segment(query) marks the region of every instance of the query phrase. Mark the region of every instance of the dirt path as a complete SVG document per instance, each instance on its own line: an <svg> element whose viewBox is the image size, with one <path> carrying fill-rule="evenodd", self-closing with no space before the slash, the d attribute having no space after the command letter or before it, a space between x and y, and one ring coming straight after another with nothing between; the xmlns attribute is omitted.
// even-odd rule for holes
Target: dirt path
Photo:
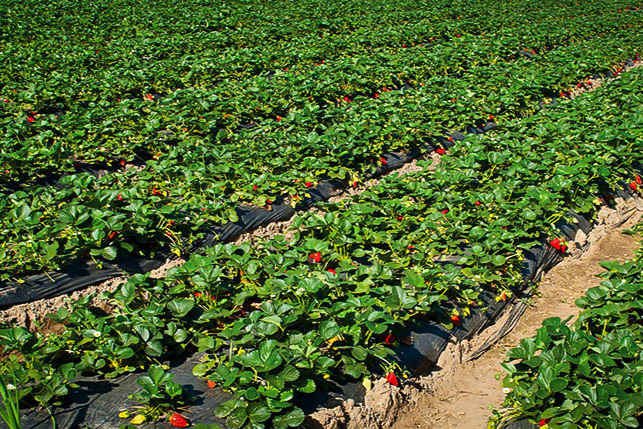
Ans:
<svg viewBox="0 0 643 429"><path fill-rule="evenodd" d="M392 428L399 429L415 428L450 429L485 428L491 415L490 406L500 407L504 398L497 374L505 375L500 364L509 349L517 346L521 339L533 335L546 318L557 316L563 318L578 314L578 308L574 306L575 300L583 295L588 288L599 285L601 279L595 276L604 270L599 266L600 261L630 259L638 245L638 239L622 234L622 231L640 219L640 211L624 225L614 229L604 228L602 232L597 230L598 237L592 237L592 244L588 251L579 257L572 257L557 266L545 276L539 287L540 294L526 311L512 332L477 360L463 363L454 358L456 350L452 349L445 353L438 365L442 370L429 376L431 388L420 393L397 414L398 418ZM464 345L464 354L475 350L495 327L493 326L471 343Z"/></svg>

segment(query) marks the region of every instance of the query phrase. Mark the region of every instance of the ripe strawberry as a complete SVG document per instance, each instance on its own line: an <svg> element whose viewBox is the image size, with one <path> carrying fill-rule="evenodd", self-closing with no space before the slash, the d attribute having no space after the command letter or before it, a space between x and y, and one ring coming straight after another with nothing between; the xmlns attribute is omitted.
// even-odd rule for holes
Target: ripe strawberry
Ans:
<svg viewBox="0 0 643 429"><path fill-rule="evenodd" d="M629 186L632 190L637 191L637 182L631 182Z"/></svg>
<svg viewBox="0 0 643 429"><path fill-rule="evenodd" d="M313 185L313 183L309 182L305 182L305 187L308 188L312 187Z"/></svg>
<svg viewBox="0 0 643 429"><path fill-rule="evenodd" d="M108 237L110 240L115 238L117 234L117 232L112 231L109 235Z"/></svg>
<svg viewBox="0 0 643 429"><path fill-rule="evenodd" d="M320 66L320 63L316 62L315 65L316 66Z"/></svg>
<svg viewBox="0 0 643 429"><path fill-rule="evenodd" d="M480 206L481 204L481 202L480 201L476 201L474 204L476 205L474 206Z"/></svg>
<svg viewBox="0 0 643 429"><path fill-rule="evenodd" d="M358 184L355 180L355 183L354 181L352 185L355 189L358 185Z"/></svg>
<svg viewBox="0 0 643 429"><path fill-rule="evenodd" d="M462 36L459 34L457 34L456 37L459 38Z"/></svg>
<svg viewBox="0 0 643 429"><path fill-rule="evenodd" d="M330 267L327 271L332 274L335 275L337 274L335 270L334 269L330 269Z"/></svg>
<svg viewBox="0 0 643 429"><path fill-rule="evenodd" d="M379 93L375 92L373 96L373 97L377 99L378 97L379 99Z"/></svg>
<svg viewBox="0 0 643 429"><path fill-rule="evenodd" d="M380 160L383 165L386 166L387 164L387 162L385 158L383 156Z"/></svg>
<svg viewBox="0 0 643 429"><path fill-rule="evenodd" d="M582 88L582 83L579 82L577 85L578 88Z"/></svg>
<svg viewBox="0 0 643 429"><path fill-rule="evenodd" d="M452 142L454 141L453 137L449 136L448 139L451 143Z"/></svg>
<svg viewBox="0 0 643 429"><path fill-rule="evenodd" d="M443 148L439 148L435 151L440 155L444 155L445 154L445 150Z"/></svg>
<svg viewBox="0 0 643 429"><path fill-rule="evenodd" d="M507 300L507 296L505 292L502 292L501 296L499 297L504 301L506 301Z"/></svg>
<svg viewBox="0 0 643 429"><path fill-rule="evenodd" d="M309 253L309 258L312 262L316 263L320 263L321 261L321 255L319 252L315 252L310 254Z"/></svg>
<svg viewBox="0 0 643 429"><path fill-rule="evenodd" d="M533 48L531 51L532 54L536 54L536 52Z"/></svg>
<svg viewBox="0 0 643 429"><path fill-rule="evenodd" d="M344 96L346 97L343 97L343 101L345 102L349 102L351 101L349 97L348 96Z"/></svg>
<svg viewBox="0 0 643 429"><path fill-rule="evenodd" d="M258 187L257 185L253 185L253 191L255 191L259 188Z"/></svg>
<svg viewBox="0 0 643 429"><path fill-rule="evenodd" d="M188 427L189 425L188 421L178 413L174 413L170 418L170 424L175 427Z"/></svg>
<svg viewBox="0 0 643 429"><path fill-rule="evenodd" d="M276 119L277 121L281 121L282 117L281 116L277 116Z"/></svg>
<svg viewBox="0 0 643 429"><path fill-rule="evenodd" d="M561 244L559 239L557 238L556 238L552 240L551 239L550 243L556 250L560 250L561 248Z"/></svg>
<svg viewBox="0 0 643 429"><path fill-rule="evenodd" d="M146 94L145 97L146 99L151 101L152 100L155 98L150 94Z"/></svg>
<svg viewBox="0 0 643 429"><path fill-rule="evenodd" d="M117 200L120 201L124 200L123 199L123 198L121 194L118 194L117 196Z"/></svg>
<svg viewBox="0 0 643 429"><path fill-rule="evenodd" d="M214 388L216 385L217 384L213 381L209 380L208 379L207 384L209 388Z"/></svg>
<svg viewBox="0 0 643 429"><path fill-rule="evenodd" d="M397 219L398 221L402 221L404 219L403 216L398 216Z"/></svg>
<svg viewBox="0 0 643 429"><path fill-rule="evenodd" d="M398 385L399 387L399 383L397 379L397 378L393 372L390 372L386 377L386 381L391 384L397 387Z"/></svg>
<svg viewBox="0 0 643 429"><path fill-rule="evenodd" d="M451 317L451 321L457 326L461 325L459 324L461 323L458 315L452 315Z"/></svg>
<svg viewBox="0 0 643 429"><path fill-rule="evenodd" d="M493 121L494 120L494 116L493 115L489 115L488 118L489 121Z"/></svg>
<svg viewBox="0 0 643 429"><path fill-rule="evenodd" d="M406 48L408 46L406 44L402 44L402 48Z"/></svg>
<svg viewBox="0 0 643 429"><path fill-rule="evenodd" d="M446 215L449 211L449 209L444 209L441 213L444 215Z"/></svg>
<svg viewBox="0 0 643 429"><path fill-rule="evenodd" d="M285 70L286 72L290 70L288 68L284 68L284 72Z"/></svg>
<svg viewBox="0 0 643 429"><path fill-rule="evenodd" d="M639 185L643 185L643 181L641 177L638 175L636 175L635 178L637 184Z"/></svg>
<svg viewBox="0 0 643 429"><path fill-rule="evenodd" d="M396 337L394 335L388 334L385 339L385 343L389 345L393 345L396 341Z"/></svg>
<svg viewBox="0 0 643 429"><path fill-rule="evenodd" d="M126 165L126 161L123 159L122 158L119 162L119 163L121 166L125 166Z"/></svg>
<svg viewBox="0 0 643 429"><path fill-rule="evenodd" d="M195 298L198 298L202 296L203 295L199 292L195 292L194 295Z"/></svg>
<svg viewBox="0 0 643 429"><path fill-rule="evenodd" d="M33 123L34 122L34 118L30 116L30 117L27 118L27 120L29 123Z"/></svg>
<svg viewBox="0 0 643 429"><path fill-rule="evenodd" d="M541 419L539 422L539 427L542 427L548 424L551 419Z"/></svg>

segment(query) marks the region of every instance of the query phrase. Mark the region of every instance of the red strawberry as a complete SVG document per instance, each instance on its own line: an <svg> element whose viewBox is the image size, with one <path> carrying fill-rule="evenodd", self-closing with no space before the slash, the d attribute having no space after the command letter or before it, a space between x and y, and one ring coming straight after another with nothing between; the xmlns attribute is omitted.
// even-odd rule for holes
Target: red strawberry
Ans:
<svg viewBox="0 0 643 429"><path fill-rule="evenodd" d="M559 95L559 97L563 98L565 97L565 93L564 92L560 92Z"/></svg>
<svg viewBox="0 0 643 429"><path fill-rule="evenodd" d="M305 187L309 188L313 186L313 183L309 182L305 182Z"/></svg>
<svg viewBox="0 0 643 429"><path fill-rule="evenodd" d="M285 70L286 72L290 70L288 68L284 68L284 72Z"/></svg>
<svg viewBox="0 0 643 429"><path fill-rule="evenodd" d="M149 100L153 100L154 98L151 94L147 94L146 93L145 98Z"/></svg>
<svg viewBox="0 0 643 429"><path fill-rule="evenodd" d="M539 427L541 427L547 425L551 419L541 419L539 423Z"/></svg>
<svg viewBox="0 0 643 429"><path fill-rule="evenodd" d="M356 188L358 185L358 183L357 182L353 182L352 186Z"/></svg>
<svg viewBox="0 0 643 429"><path fill-rule="evenodd" d="M578 88L581 88L582 87L582 83L579 82L577 85Z"/></svg>
<svg viewBox="0 0 643 429"><path fill-rule="evenodd" d="M383 156L380 160L383 165L387 165L387 162L385 158Z"/></svg>
<svg viewBox="0 0 643 429"><path fill-rule="evenodd" d="M440 155L444 155L445 154L445 150L443 148L439 148L435 151Z"/></svg>
<svg viewBox="0 0 643 429"><path fill-rule="evenodd" d="M402 48L406 48L408 46L406 44L402 44Z"/></svg>
<svg viewBox="0 0 643 429"><path fill-rule="evenodd" d="M118 194L117 199L118 201L122 201L123 199L122 195L120 194Z"/></svg>
<svg viewBox="0 0 643 429"><path fill-rule="evenodd" d="M494 120L494 116L493 115L489 115L488 118L489 121L493 121Z"/></svg>
<svg viewBox="0 0 643 429"><path fill-rule="evenodd" d="M454 141L453 137L449 136L448 139L451 143L452 142Z"/></svg>
<svg viewBox="0 0 643 429"><path fill-rule="evenodd" d="M399 382L398 382L397 378L393 372L390 372L386 377L386 381L391 384L395 386L399 386Z"/></svg>
<svg viewBox="0 0 643 429"><path fill-rule="evenodd" d="M403 216L398 216L397 219L398 221L402 221L404 219Z"/></svg>
<svg viewBox="0 0 643 429"><path fill-rule="evenodd" d="M562 244L561 243L561 250L560 248L561 253L564 253L562 254L566 253L567 247L566 245Z"/></svg>
<svg viewBox="0 0 643 429"><path fill-rule="evenodd" d="M188 427L189 425L188 421L178 413L174 413L170 418L170 424L175 427Z"/></svg>
<svg viewBox="0 0 643 429"><path fill-rule="evenodd" d="M208 379L207 384L209 388L214 388L216 385L217 384L213 381L209 380Z"/></svg>
<svg viewBox="0 0 643 429"><path fill-rule="evenodd" d="M456 37L459 38L462 36L459 34L457 34Z"/></svg>
<svg viewBox="0 0 643 429"><path fill-rule="evenodd" d="M335 275L337 274L335 270L333 269L328 269L327 271L332 274Z"/></svg>
<svg viewBox="0 0 643 429"><path fill-rule="evenodd" d="M343 99L344 102L349 102L351 101L349 97L347 96L346 95Z"/></svg>
<svg viewBox="0 0 643 429"><path fill-rule="evenodd" d="M117 232L113 231L109 234L108 238L110 239L110 240L115 238L117 234Z"/></svg>
<svg viewBox="0 0 643 429"><path fill-rule="evenodd" d="M277 121L281 121L282 117L281 119L281 116L277 116L276 119Z"/></svg>
<svg viewBox="0 0 643 429"><path fill-rule="evenodd" d="M269 199L267 199L266 202L266 204L271 205L272 203L273 202Z"/></svg>
<svg viewBox="0 0 643 429"><path fill-rule="evenodd" d="M643 185L643 181L639 175L636 175L635 179L638 185Z"/></svg>
<svg viewBox="0 0 643 429"><path fill-rule="evenodd" d="M441 213L444 215L446 215L449 211L449 209L444 209Z"/></svg>
<svg viewBox="0 0 643 429"><path fill-rule="evenodd" d="M385 343L389 345L393 345L396 341L396 337L394 335L388 334L385 339Z"/></svg>
<svg viewBox="0 0 643 429"><path fill-rule="evenodd" d="M502 292L501 296L499 297L504 301L506 301L507 300L507 296L505 292Z"/></svg>
<svg viewBox="0 0 643 429"><path fill-rule="evenodd" d="M475 204L475 206L480 206L481 204L481 202L480 201L476 201Z"/></svg>
<svg viewBox="0 0 643 429"><path fill-rule="evenodd" d="M258 187L257 185L253 185L253 191L255 191L259 188Z"/></svg>
<svg viewBox="0 0 643 429"><path fill-rule="evenodd" d="M557 238L556 238L552 240L551 239L550 244L557 250L561 250L561 244L559 239Z"/></svg>
<svg viewBox="0 0 643 429"><path fill-rule="evenodd" d="M632 190L637 191L637 182L631 182L629 186Z"/></svg>
<svg viewBox="0 0 643 429"><path fill-rule="evenodd" d="M309 259L315 263L320 263L321 261L321 254L318 252L314 252L309 255Z"/></svg>
<svg viewBox="0 0 643 429"><path fill-rule="evenodd" d="M377 93L374 93L373 97L377 99L378 97L379 99L379 93L375 92Z"/></svg>
<svg viewBox="0 0 643 429"><path fill-rule="evenodd" d="M203 295L199 292L195 292L194 295L194 297L198 298L202 296Z"/></svg>
<svg viewBox="0 0 643 429"><path fill-rule="evenodd" d="M28 117L27 120L29 123L33 123L34 122L34 118L32 117Z"/></svg>
<svg viewBox="0 0 643 429"><path fill-rule="evenodd" d="M3 99L4 102L7 103L11 100L4 98L6 99Z"/></svg>
<svg viewBox="0 0 643 429"><path fill-rule="evenodd" d="M536 54L536 52L533 48L531 51L532 54Z"/></svg>
<svg viewBox="0 0 643 429"><path fill-rule="evenodd" d="M316 62L315 65L316 66L320 66L320 63Z"/></svg>
<svg viewBox="0 0 643 429"><path fill-rule="evenodd" d="M461 325L460 324L460 320L458 315L452 315L451 317L451 321L457 326Z"/></svg>
<svg viewBox="0 0 643 429"><path fill-rule="evenodd" d="M123 159L122 158L119 162L121 166L125 166L126 165L126 161Z"/></svg>
<svg viewBox="0 0 643 429"><path fill-rule="evenodd" d="M457 99L453 98L452 97L451 102L455 102L456 100Z"/></svg>

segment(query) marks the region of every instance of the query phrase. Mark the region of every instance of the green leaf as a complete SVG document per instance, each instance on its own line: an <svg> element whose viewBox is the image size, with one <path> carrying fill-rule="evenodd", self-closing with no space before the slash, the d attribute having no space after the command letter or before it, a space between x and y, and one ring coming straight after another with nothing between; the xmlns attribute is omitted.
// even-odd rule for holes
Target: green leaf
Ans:
<svg viewBox="0 0 643 429"><path fill-rule="evenodd" d="M272 414L269 408L265 404L259 403L253 403L248 406L247 411L249 417L252 422L256 423L260 423L265 421L269 419Z"/></svg>
<svg viewBox="0 0 643 429"><path fill-rule="evenodd" d="M195 302L189 299L183 298L178 298L171 301L167 304L167 308L169 309L173 316L177 318L181 318L188 314L195 304Z"/></svg>
<svg viewBox="0 0 643 429"><path fill-rule="evenodd" d="M110 261L116 259L117 253L117 249L111 246L105 247L107 248L102 249L101 253L100 253L103 258Z"/></svg>

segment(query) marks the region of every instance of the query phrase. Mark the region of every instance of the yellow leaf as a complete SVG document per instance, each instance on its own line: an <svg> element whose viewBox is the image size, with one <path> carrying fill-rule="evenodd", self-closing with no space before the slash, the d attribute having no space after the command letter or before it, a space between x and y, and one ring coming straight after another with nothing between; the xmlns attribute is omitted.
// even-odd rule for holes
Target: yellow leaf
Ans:
<svg viewBox="0 0 643 429"><path fill-rule="evenodd" d="M130 415L131 414L127 411L122 411L119 415L118 414L119 418L128 418Z"/></svg>
<svg viewBox="0 0 643 429"><path fill-rule="evenodd" d="M143 423L146 421L146 417L144 415L140 414L138 415L136 415L130 422L131 424L138 425Z"/></svg>
<svg viewBox="0 0 643 429"><path fill-rule="evenodd" d="M370 379L371 378L366 378L364 379L363 380L363 385L367 391L370 391L372 387L372 383Z"/></svg>

